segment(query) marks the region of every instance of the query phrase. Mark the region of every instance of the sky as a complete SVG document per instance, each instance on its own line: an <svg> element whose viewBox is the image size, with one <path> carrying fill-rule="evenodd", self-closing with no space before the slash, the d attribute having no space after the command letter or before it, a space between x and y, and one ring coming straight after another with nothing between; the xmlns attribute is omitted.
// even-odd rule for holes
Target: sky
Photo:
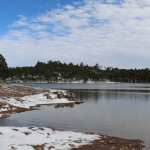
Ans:
<svg viewBox="0 0 150 150"><path fill-rule="evenodd" d="M150 68L150 0L75 0L10 0L2 0L0 7L0 52L5 58L9 67L24 66L34 66L39 61L46 62L50 60L55 61L59 61L67 63L73 62L75 64L80 64L80 62L90 65L94 65L97 63L101 66L107 67L130 68Z"/></svg>

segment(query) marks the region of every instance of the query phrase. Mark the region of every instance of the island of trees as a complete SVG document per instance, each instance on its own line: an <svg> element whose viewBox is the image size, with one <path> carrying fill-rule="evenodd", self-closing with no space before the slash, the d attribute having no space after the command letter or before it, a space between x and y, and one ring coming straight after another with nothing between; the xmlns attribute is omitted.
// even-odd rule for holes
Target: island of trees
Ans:
<svg viewBox="0 0 150 150"><path fill-rule="evenodd" d="M35 66L19 67L8 67L5 59L0 53L0 78L1 80L5 80L9 82L48 82L46 83L55 82L85 82L83 83L90 82L102 82L109 81L116 82L145 83L149 83L150 81L150 70L149 68L141 69L123 69L108 67L103 68L98 65L100 64L96 64L93 66L86 65L81 62L80 64L75 64L71 63L67 64L66 63L62 63L59 61L48 61L47 63L38 61L36 65Z"/></svg>

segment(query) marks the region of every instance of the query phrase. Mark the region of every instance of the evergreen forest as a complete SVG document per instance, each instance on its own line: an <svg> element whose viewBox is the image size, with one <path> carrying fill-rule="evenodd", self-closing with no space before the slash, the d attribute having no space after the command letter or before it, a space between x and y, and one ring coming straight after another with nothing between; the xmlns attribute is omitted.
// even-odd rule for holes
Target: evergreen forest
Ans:
<svg viewBox="0 0 150 150"><path fill-rule="evenodd" d="M59 61L48 61L47 63L38 61L36 65L35 66L25 67L8 67L5 59L0 53L0 79L2 80L6 80L9 82L20 82L18 81L27 82L66 82L81 81L85 83L89 81L96 82L103 82L107 81L118 82L139 83L149 83L150 81L150 70L149 68L141 69L123 69L108 67L103 68L98 65L100 64L96 64L93 66L86 65L81 62L80 64L75 64L71 63L67 64L66 63L62 63Z"/></svg>

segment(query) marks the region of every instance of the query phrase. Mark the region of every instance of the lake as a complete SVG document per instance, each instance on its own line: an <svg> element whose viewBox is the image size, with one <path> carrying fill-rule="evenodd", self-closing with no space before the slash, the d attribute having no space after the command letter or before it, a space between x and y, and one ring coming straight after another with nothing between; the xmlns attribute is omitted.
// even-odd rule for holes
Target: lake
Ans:
<svg viewBox="0 0 150 150"><path fill-rule="evenodd" d="M111 136L116 136L124 138L136 139L140 139L144 141L146 146L145 150L150 150L150 121L149 117L150 113L150 84L23 84L38 87L43 87L63 89L68 89L74 92L77 96L77 100L84 101L84 103L73 107L56 108L53 106L41 106L38 110L16 114L11 115L11 117L6 119L0 120L0 126L16 126L20 127L25 126L37 126L52 127L58 129L77 131L86 132L91 132L110 135Z"/></svg>

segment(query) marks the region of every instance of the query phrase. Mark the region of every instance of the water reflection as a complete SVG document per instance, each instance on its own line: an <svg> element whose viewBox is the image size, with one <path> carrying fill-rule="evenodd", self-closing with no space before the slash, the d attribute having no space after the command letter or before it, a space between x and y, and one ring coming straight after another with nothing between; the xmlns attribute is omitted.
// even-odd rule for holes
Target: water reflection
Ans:
<svg viewBox="0 0 150 150"><path fill-rule="evenodd" d="M113 101L121 100L132 101L130 100L134 101L138 101L140 102L141 100L148 101L150 100L150 93L145 92L141 91L136 92L130 91L130 92L118 90L117 91L109 90L101 91L103 90L72 90L76 95L77 99L83 101L92 101L96 102L102 100L106 100L110 101L115 100Z"/></svg>
<svg viewBox="0 0 150 150"><path fill-rule="evenodd" d="M76 103L69 103L67 104L57 104L56 103L55 108L61 108L68 107L73 108L75 104Z"/></svg>

